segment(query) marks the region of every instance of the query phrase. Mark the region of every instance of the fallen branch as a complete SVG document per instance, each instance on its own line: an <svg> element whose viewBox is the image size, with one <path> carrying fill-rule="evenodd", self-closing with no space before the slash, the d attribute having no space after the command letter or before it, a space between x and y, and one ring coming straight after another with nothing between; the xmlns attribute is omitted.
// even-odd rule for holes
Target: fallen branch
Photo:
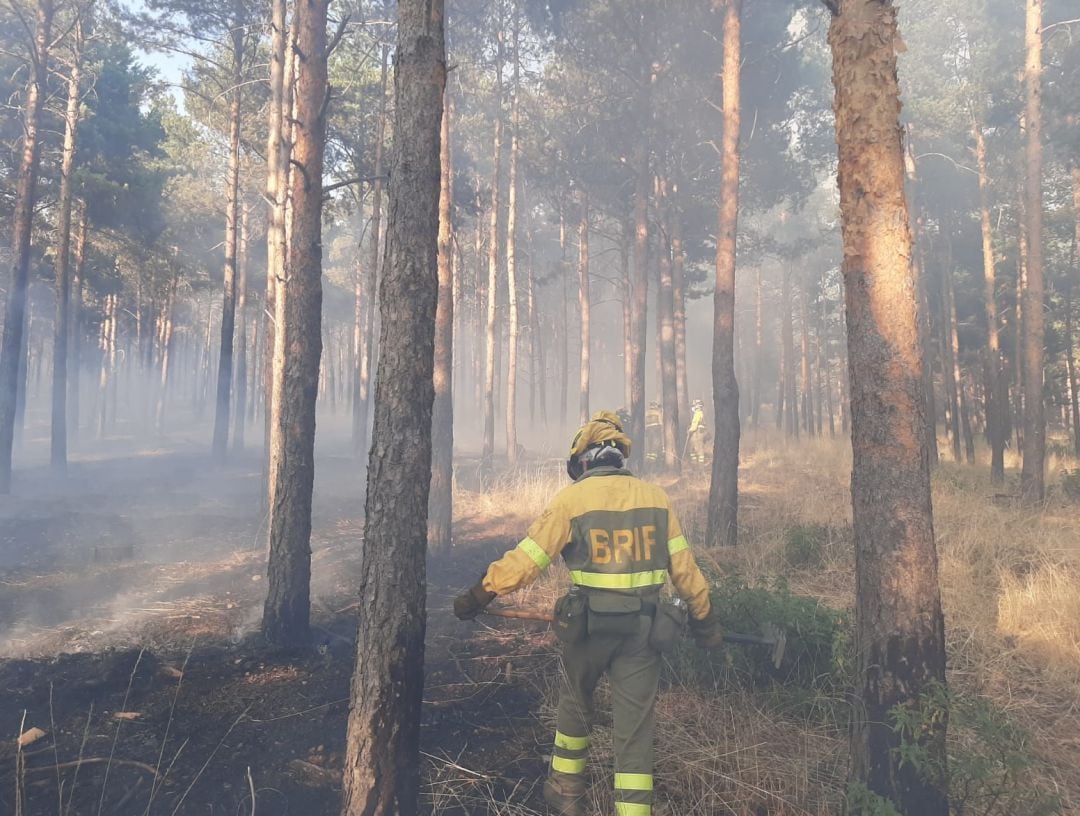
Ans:
<svg viewBox="0 0 1080 816"><path fill-rule="evenodd" d="M77 768L83 765L106 763L111 760L107 757L86 757L70 761L25 769L26 774L52 770L62 770L70 768ZM133 760L112 759L113 764L132 767L143 770L156 778L158 775L154 768L148 764Z"/></svg>

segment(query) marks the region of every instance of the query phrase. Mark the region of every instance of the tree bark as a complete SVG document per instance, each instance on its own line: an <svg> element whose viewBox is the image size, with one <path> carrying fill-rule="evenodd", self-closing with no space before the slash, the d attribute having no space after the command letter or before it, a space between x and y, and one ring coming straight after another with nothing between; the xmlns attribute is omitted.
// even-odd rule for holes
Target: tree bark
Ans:
<svg viewBox="0 0 1080 816"><path fill-rule="evenodd" d="M941 306L939 311L941 322L940 340L941 344L943 376L945 382L948 414L948 426L953 459L957 463L961 463L961 435L959 389L958 390L959 372L953 340L955 334L950 294L950 283L952 276L952 259L950 251L946 257L940 283Z"/></svg>
<svg viewBox="0 0 1080 816"><path fill-rule="evenodd" d="M648 218L648 200L650 181L649 149L643 131L639 136L639 143L634 149L634 171L636 175L633 204L634 234L633 258L631 281L629 394L630 398L630 437L637 442L631 450L631 466L639 470L643 462L645 425L645 376L647 321L647 280L649 235ZM650 109L649 90L649 72L645 70L640 102L643 124L648 122Z"/></svg>
<svg viewBox="0 0 1080 816"><path fill-rule="evenodd" d="M681 213L677 204L672 208L671 225L675 344L676 366L676 388L678 412L676 437L680 430L688 425L690 404L687 372L685 266L685 252L683 246L683 237Z"/></svg>
<svg viewBox="0 0 1080 816"><path fill-rule="evenodd" d="M419 742L424 671L426 522L431 455L430 437L422 431L430 426L434 393L433 374L434 327L437 310L438 284L436 273L440 166L440 123L445 76L442 1L438 0L399 0L394 80L395 98L386 268L381 283L380 308L383 314L372 448L368 471L365 532L359 596L366 600L357 636L357 662L352 684L344 775L344 815L349 816L416 816L420 786Z"/></svg>
<svg viewBox="0 0 1080 816"><path fill-rule="evenodd" d="M241 113L245 31L239 9L230 24L232 82L229 118L229 151L226 181L226 220L224 250L225 257L221 329L212 449L215 459L220 462L224 461L227 454L233 375L233 353L236 305L236 286L239 225L239 196Z"/></svg>
<svg viewBox="0 0 1080 816"><path fill-rule="evenodd" d="M61 179L58 204L57 241L54 263L56 291L56 314L54 324L52 386L51 442L50 462L54 472L63 473L67 467L67 369L69 346L71 281L70 266L72 223L73 181L72 176L77 145L77 131L80 115L81 71L85 41L81 16L77 16L72 34L73 38L72 61L68 78L64 138L61 165Z"/></svg>
<svg viewBox="0 0 1080 816"><path fill-rule="evenodd" d="M841 209L852 415L853 472L851 485L856 553L856 642L861 690L851 729L852 779L888 800L905 816L948 816L948 803L943 780L930 777L901 758L899 737L889 715L894 706L915 703L932 685L945 683L944 625L940 599L932 515L922 367L911 256L912 246L905 195L898 80L896 70L896 9L889 0L840 0L828 33L832 53ZM917 738L935 767L946 768L944 716Z"/></svg>
<svg viewBox="0 0 1080 816"><path fill-rule="evenodd" d="M36 12L36 28L31 49L32 72L27 88L23 114L23 138L14 208L12 245L14 262L6 307L0 363L0 494L11 493L12 455L20 387L20 360L24 359L23 351L32 226L35 205L40 152L39 126L45 97L47 93L48 57L54 8L52 0L38 0Z"/></svg>
<svg viewBox="0 0 1080 816"><path fill-rule="evenodd" d="M1004 452L1007 440L1007 424L1005 420L1008 404L1002 368L996 298L996 271L989 201L989 178L985 140L982 127L977 120L973 119L980 200L981 245L983 265L983 297L987 331L987 341L984 364L985 369L987 434L991 450L991 483L998 486L1004 483Z"/></svg>
<svg viewBox="0 0 1080 816"><path fill-rule="evenodd" d="M562 287L561 298L562 321L558 334L560 346L559 385L560 428L565 431L567 423L569 379L569 305L569 292L568 281L570 269L567 254L566 222L565 215L565 202L560 198L559 213L560 278Z"/></svg>
<svg viewBox="0 0 1080 816"><path fill-rule="evenodd" d="M1028 243L1026 285L1023 292L1024 314L1023 356L1024 360L1024 424L1021 490L1024 501L1030 504L1041 503L1045 496L1046 425L1043 393L1044 341L1044 281L1042 225L1042 150L1041 138L1042 54L1042 16L1043 0L1026 0L1026 55L1024 72L1026 149L1025 162L1025 227Z"/></svg>
<svg viewBox="0 0 1080 816"><path fill-rule="evenodd" d="M427 541L430 550L448 547L452 544L453 474L453 397L452 393L454 346L454 291L452 199L453 181L452 151L450 142L453 107L446 92L444 96L440 138L440 165L439 218L437 244L438 299L434 334L434 399L432 411L432 463Z"/></svg>
<svg viewBox="0 0 1080 816"><path fill-rule="evenodd" d="M176 274L170 283L165 307L163 311L163 325L161 335L161 354L160 375L158 387L158 397L155 412L155 423L159 436L164 436L168 385L169 381L175 306L176 294L180 275Z"/></svg>
<svg viewBox="0 0 1080 816"><path fill-rule="evenodd" d="M809 294L805 284L801 287L800 296L801 370L802 412L803 426L807 436L812 437L815 433L815 418L813 391L813 380L810 356L809 313L808 304Z"/></svg>
<svg viewBox="0 0 1080 816"><path fill-rule="evenodd" d="M295 15L297 72L290 180L291 215L286 278L278 288L273 381L275 409L271 427L272 468L270 475L273 484L270 520L268 591L261 630L268 643L289 646L304 644L309 640L311 503L314 474L315 412L321 352L322 262L322 178L325 141L325 100L328 94L326 25L328 0L297 0Z"/></svg>
<svg viewBox="0 0 1080 816"><path fill-rule="evenodd" d="M739 394L734 362L736 254L740 160L739 144L740 130L741 10L743 0L728 0L724 6L723 37L721 180L719 198L712 356L712 376L715 425L708 516L707 542L712 546L735 546L737 542L738 478L740 431Z"/></svg>
<svg viewBox="0 0 1080 816"><path fill-rule="evenodd" d="M590 390L591 316L590 279L589 222L589 204L587 196L582 194L580 203L581 207L578 235L579 256L578 261L578 287L580 316L579 395L579 424L583 425L588 421L590 414Z"/></svg>
<svg viewBox="0 0 1080 816"><path fill-rule="evenodd" d="M960 431L965 447L965 457L968 464L974 464L975 457L973 436L971 428L967 392L960 364L958 336L958 324L955 294L954 275L951 264L944 272L947 290L947 306L948 312L946 325L949 333L950 353L949 357L953 367L953 380L956 391L956 401L955 405L959 418ZM959 451L959 439L954 444L954 451ZM958 456L956 462L960 461Z"/></svg>

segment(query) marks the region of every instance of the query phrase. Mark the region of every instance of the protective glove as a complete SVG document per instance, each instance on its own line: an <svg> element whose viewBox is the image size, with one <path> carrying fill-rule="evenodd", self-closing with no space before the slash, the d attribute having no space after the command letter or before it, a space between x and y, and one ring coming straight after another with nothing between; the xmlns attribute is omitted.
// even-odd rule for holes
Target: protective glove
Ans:
<svg viewBox="0 0 1080 816"><path fill-rule="evenodd" d="M723 631L714 612L711 608L705 618L698 620L691 618L689 623L691 634L699 648L710 650L719 648L723 642Z"/></svg>
<svg viewBox="0 0 1080 816"><path fill-rule="evenodd" d="M496 593L485 590L483 586L483 578L476 584L456 598L453 603L454 615L461 620L473 620L496 597Z"/></svg>

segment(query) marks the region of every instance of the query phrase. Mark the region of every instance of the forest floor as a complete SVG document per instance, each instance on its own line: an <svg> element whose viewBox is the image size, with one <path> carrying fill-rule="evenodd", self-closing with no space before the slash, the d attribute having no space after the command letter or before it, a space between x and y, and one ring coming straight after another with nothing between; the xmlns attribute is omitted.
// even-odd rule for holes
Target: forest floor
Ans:
<svg viewBox="0 0 1080 816"><path fill-rule="evenodd" d="M125 456L90 455L76 462L66 485L57 488L44 470L21 473L18 494L0 507L0 812L26 814L328 814L337 813L353 640L363 485L356 461L329 447L319 454L313 540L313 618L317 645L305 653L269 652L255 638L265 588L259 457L241 456L222 469L180 443ZM1058 795L1065 814L1080 811L1080 568L1080 516L1057 487L1043 511L1023 511L976 468L943 464L935 477L935 506L953 688L992 703L1030 736L1031 767L1023 769L1023 784ZM454 549L430 556L427 682L422 740L424 800L432 814L533 814L543 812L538 795L547 762L558 661L556 643L545 625L485 618L466 625L449 613L450 598L475 580L488 561L513 544L563 480L560 464L536 462L504 476L488 494L473 491L467 465L459 468ZM841 699L798 699L760 688L712 690L693 685L669 660L658 710L658 814L837 814L847 762ZM712 574L737 574L750 583L784 577L794 591L845 611L853 604L847 446L827 439L791 444L750 434L743 451L741 545L737 553L699 553ZM670 487L689 534L700 540L704 519L705 475L689 471ZM600 722L594 743L592 796L597 813L610 812L609 729ZM554 569L550 577L512 602L528 607L550 605L565 578ZM792 563L792 529L824 531L811 558ZM955 738L968 753L980 750L976 733L959 727ZM14 737L33 728L46 732L19 752Z"/></svg>

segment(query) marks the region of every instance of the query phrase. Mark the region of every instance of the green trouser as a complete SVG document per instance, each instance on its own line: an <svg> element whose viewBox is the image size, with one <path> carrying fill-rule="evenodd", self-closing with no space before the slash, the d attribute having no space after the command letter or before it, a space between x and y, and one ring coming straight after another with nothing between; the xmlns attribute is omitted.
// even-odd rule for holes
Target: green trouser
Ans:
<svg viewBox="0 0 1080 816"><path fill-rule="evenodd" d="M589 635L578 644L563 644L564 673L558 708L552 772L580 776L585 770L590 728L593 717L593 697L598 681L605 672L609 675L613 701L613 741L615 757L615 795L617 816L650 816L653 797L653 744L655 725L654 710L661 662L660 654L648 644L652 616L638 615L638 631L626 636Z"/></svg>

